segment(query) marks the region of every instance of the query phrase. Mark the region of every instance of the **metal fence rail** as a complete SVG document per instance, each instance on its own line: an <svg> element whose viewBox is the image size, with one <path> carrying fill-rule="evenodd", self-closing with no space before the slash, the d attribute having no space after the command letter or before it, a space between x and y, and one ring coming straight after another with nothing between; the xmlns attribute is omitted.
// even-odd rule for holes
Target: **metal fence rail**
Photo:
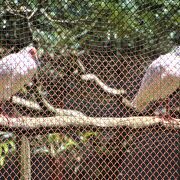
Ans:
<svg viewBox="0 0 180 180"><path fill-rule="evenodd" d="M180 76L180 46L178 29L179 9L180 4L179 0L147 1L133 0L129 1L103 0L98 1L90 0L77 1L69 0L53 1L31 0L27 1L13 0L0 1L0 122L0 179L97 179L178 179L179 175L179 138L180 116L180 98L179 94Z"/></svg>

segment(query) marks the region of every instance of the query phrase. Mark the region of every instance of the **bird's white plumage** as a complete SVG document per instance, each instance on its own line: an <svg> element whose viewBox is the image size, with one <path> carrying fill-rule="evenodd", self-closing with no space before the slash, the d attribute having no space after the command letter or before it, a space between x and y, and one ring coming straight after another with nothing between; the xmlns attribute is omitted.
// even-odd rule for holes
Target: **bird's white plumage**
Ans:
<svg viewBox="0 0 180 180"><path fill-rule="evenodd" d="M158 100L158 99L162 98L162 99L166 97L172 93L178 88L180 87L180 49L178 46L176 49L169 53L164 55L162 55L157 59L151 63L146 72L142 80L140 88L132 103L133 106L139 111L140 111L144 110L147 105L152 101Z"/></svg>
<svg viewBox="0 0 180 180"><path fill-rule="evenodd" d="M35 73L37 69L37 65L34 58L32 56L29 51L34 47L28 47L24 49L17 53L11 54L5 57L1 60L0 61L0 101L5 100L9 100L11 96L19 91L25 84L29 83L31 79Z"/></svg>

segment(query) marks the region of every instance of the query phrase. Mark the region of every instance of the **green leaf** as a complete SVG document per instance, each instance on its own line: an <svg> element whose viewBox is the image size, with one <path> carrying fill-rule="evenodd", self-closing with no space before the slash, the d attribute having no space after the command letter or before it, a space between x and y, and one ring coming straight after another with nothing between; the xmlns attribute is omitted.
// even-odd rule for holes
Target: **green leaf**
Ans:
<svg viewBox="0 0 180 180"><path fill-rule="evenodd" d="M4 156L0 156L0 166L3 166L5 162L5 157Z"/></svg>

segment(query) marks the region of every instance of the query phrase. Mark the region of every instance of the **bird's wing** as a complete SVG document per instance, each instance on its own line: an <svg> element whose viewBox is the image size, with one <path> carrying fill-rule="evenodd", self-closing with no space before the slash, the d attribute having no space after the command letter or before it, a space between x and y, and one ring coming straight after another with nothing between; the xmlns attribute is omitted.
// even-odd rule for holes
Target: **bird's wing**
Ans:
<svg viewBox="0 0 180 180"><path fill-rule="evenodd" d="M9 99L12 93L11 90L13 80L14 82L13 77L13 69L15 65L12 60L14 56L14 54L10 54L12 55L9 55L3 58L0 62L0 100L6 99L5 100Z"/></svg>
<svg viewBox="0 0 180 180"><path fill-rule="evenodd" d="M157 80L161 79L161 76L164 71L163 65L162 67L160 64L155 65L154 63L150 65L145 74L142 80L141 87L142 88L148 88L150 85L155 83L157 79L159 79Z"/></svg>
<svg viewBox="0 0 180 180"><path fill-rule="evenodd" d="M151 101L155 98L156 90L159 88L161 80L161 76L164 70L162 66L157 63L157 64L152 63L147 70L142 80L140 88L137 94L132 103L133 105L138 111L142 111L149 103Z"/></svg>
<svg viewBox="0 0 180 180"><path fill-rule="evenodd" d="M15 54L11 54L3 58L0 62L0 72L1 74L5 74L9 73L13 70L16 69L16 68L19 64L21 60L22 59L17 58L17 55Z"/></svg>
<svg viewBox="0 0 180 180"><path fill-rule="evenodd" d="M154 61L151 64L147 70L142 80L140 88L132 103L132 104L137 110L141 111L152 101L160 99L158 98L163 98L170 94L171 93L179 87L180 71L180 57L175 54L169 53L168 54L162 55Z"/></svg>
<svg viewBox="0 0 180 180"><path fill-rule="evenodd" d="M17 54L11 54L3 58L0 62L0 97L1 101L3 99L7 100L8 99L15 93L20 89L21 84L20 84L22 76L21 75L22 71L22 67L24 67L23 63L22 62L22 57L17 56Z"/></svg>
<svg viewBox="0 0 180 180"><path fill-rule="evenodd" d="M28 74L30 69L37 69L37 66L34 60L27 54L27 55L21 53L17 53L15 54L11 54L3 58L0 62L0 74L3 74L5 76L7 74L11 74L12 76L16 76L17 74L21 74L19 75L24 76Z"/></svg>
<svg viewBox="0 0 180 180"><path fill-rule="evenodd" d="M3 58L0 62L0 99L8 99L14 94L18 92L24 84L28 83L36 71L37 70L37 66L35 61L34 60L30 55L30 54L21 53L17 53L15 54L11 54Z"/></svg>

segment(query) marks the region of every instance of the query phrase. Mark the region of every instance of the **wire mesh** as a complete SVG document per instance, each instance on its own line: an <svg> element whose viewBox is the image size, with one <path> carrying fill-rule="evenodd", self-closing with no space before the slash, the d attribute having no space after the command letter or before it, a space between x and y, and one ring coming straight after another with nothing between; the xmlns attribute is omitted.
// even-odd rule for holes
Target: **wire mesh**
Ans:
<svg viewBox="0 0 180 180"><path fill-rule="evenodd" d="M34 0L25 1L17 0L0 1L0 99L1 105L0 128L0 179L118 179L179 179L179 133L180 103L179 89L180 79L179 26L178 22L180 1L176 0L151 1L145 0L118 1L114 0L110 1L104 0L96 1L92 0L74 1L62 0L58 1Z"/></svg>

